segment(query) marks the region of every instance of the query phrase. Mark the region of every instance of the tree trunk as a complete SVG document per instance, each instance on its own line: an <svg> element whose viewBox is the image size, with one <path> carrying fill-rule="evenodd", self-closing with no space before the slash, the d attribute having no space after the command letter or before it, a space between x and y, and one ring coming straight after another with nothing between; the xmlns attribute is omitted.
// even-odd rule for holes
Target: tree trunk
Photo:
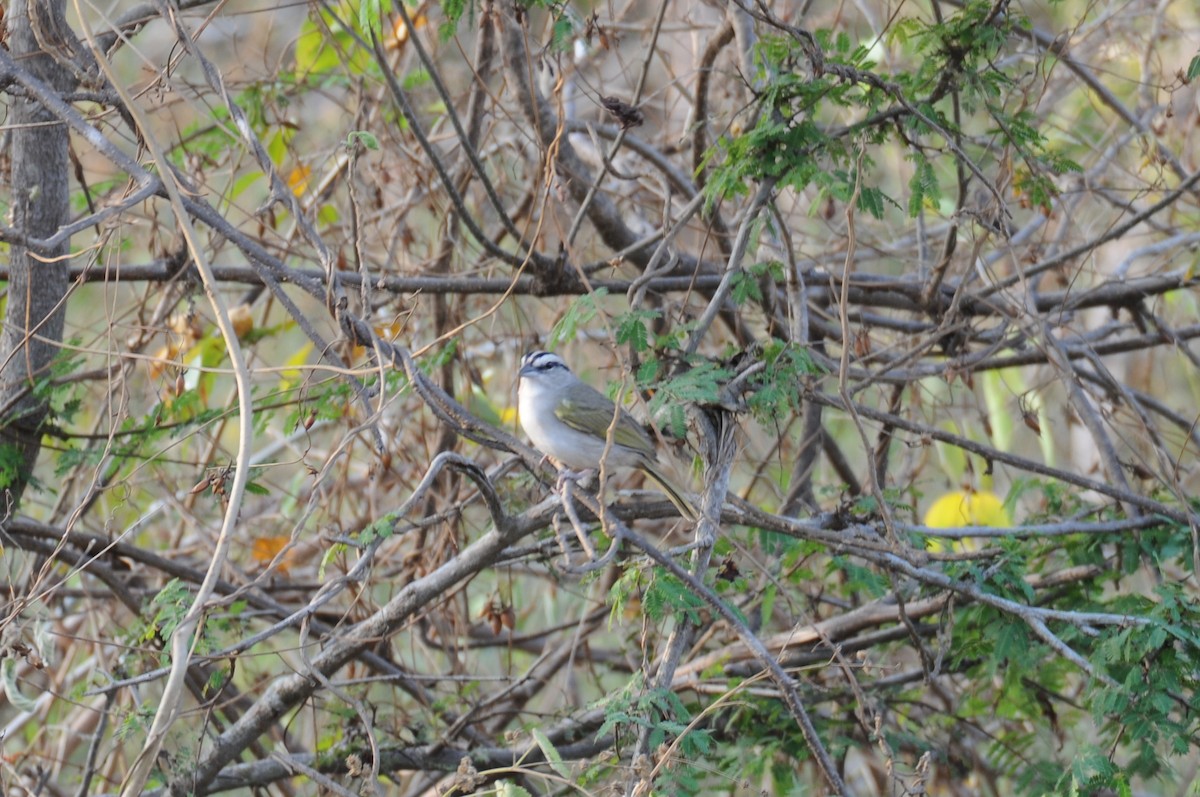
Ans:
<svg viewBox="0 0 1200 797"><path fill-rule="evenodd" d="M0 484L5 493L0 513L7 514L16 505L27 486L41 445L41 427L47 415L49 390L33 390L38 380L47 376L63 334L69 243L48 247L13 246L4 325L0 338ZM37 102L16 96L11 110L12 133L11 216L15 230L33 240L52 236L68 218L68 128ZM69 90L74 84L72 73L56 61L38 39L53 46L55 32L62 29L63 0L15 0L8 11L9 45L14 58L36 77L61 90Z"/></svg>

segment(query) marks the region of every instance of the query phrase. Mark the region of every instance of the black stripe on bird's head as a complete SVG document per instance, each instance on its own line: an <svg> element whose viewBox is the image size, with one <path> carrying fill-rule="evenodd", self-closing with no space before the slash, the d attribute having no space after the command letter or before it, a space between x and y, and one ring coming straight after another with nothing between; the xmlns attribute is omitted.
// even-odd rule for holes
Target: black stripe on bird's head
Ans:
<svg viewBox="0 0 1200 797"><path fill-rule="evenodd" d="M552 373L559 370L569 373L569 369L561 357L553 353L541 350L537 350L527 353L521 360L520 376L532 376Z"/></svg>

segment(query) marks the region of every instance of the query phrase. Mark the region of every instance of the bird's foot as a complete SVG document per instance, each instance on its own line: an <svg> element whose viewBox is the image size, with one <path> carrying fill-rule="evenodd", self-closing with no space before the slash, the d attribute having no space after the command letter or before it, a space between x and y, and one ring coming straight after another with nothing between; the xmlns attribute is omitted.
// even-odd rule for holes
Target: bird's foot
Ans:
<svg viewBox="0 0 1200 797"><path fill-rule="evenodd" d="M575 471L564 467L559 470L556 486L559 492L563 491L566 482L569 481L578 484L596 473L595 469L586 469Z"/></svg>

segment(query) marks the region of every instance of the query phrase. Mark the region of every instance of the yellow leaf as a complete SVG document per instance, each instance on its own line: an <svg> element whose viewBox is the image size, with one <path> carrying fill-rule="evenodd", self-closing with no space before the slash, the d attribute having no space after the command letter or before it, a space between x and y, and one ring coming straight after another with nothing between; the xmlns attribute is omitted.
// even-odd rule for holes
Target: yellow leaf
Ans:
<svg viewBox="0 0 1200 797"><path fill-rule="evenodd" d="M297 198L303 196L307 188L311 174L311 168L306 165L301 164L292 169L287 178L287 184Z"/></svg>
<svg viewBox="0 0 1200 797"><path fill-rule="evenodd" d="M287 368L281 372L280 384L278 389L282 391L290 389L300 383L305 376L300 366L306 364L309 356L314 347L312 343L308 342L287 359L284 364Z"/></svg>
<svg viewBox="0 0 1200 797"><path fill-rule="evenodd" d="M1011 520L1000 498L993 492L986 490L977 491L964 489L947 493L938 498L928 509L924 518L924 525L931 528L954 528L968 526L1007 528L1012 526ZM943 551L947 548L942 540L930 539L925 546L932 551ZM951 545L955 550L972 550L978 547L968 541Z"/></svg>
<svg viewBox="0 0 1200 797"><path fill-rule="evenodd" d="M179 352L179 345L174 343L170 343L159 348L150 355L149 370L149 375L152 380L157 380L165 371L170 366L177 366L176 358Z"/></svg>
<svg viewBox="0 0 1200 797"><path fill-rule="evenodd" d="M288 535L277 535L257 538L253 540L251 554L253 560L257 563L265 566L272 562L280 553L285 551L291 539ZM278 569L281 574L287 575L293 557L289 554L285 554L278 565Z"/></svg>
<svg viewBox="0 0 1200 797"><path fill-rule="evenodd" d="M394 24L391 38L386 45L388 49L400 49L404 47L409 38L410 34L408 26L402 17L398 16ZM414 14L409 14L413 22L413 27L417 29L423 28L427 23L427 18L421 9Z"/></svg>
<svg viewBox="0 0 1200 797"><path fill-rule="evenodd" d="M397 319L385 324L377 324L373 326L374 332L382 339L389 342L394 342L398 337L403 328L407 318L402 319ZM354 362L360 362L367 355L367 347L357 345L353 347L352 358Z"/></svg>
<svg viewBox="0 0 1200 797"><path fill-rule="evenodd" d="M1001 499L990 491L959 490L942 495L928 510L924 519L924 525L934 528L949 528L966 526L1011 527L1012 523Z"/></svg>

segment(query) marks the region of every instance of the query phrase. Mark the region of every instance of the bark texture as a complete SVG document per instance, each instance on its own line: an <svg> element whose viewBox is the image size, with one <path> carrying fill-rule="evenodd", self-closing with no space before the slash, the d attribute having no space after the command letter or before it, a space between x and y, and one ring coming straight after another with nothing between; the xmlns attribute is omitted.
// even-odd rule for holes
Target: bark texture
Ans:
<svg viewBox="0 0 1200 797"><path fill-rule="evenodd" d="M41 427L47 415L49 392L32 388L47 373L63 336L65 297L68 283L67 242L51 247L13 245L3 331L0 335L0 446L8 447L0 477L5 494L3 510L6 514L17 504L26 487L41 446ZM68 128L36 101L16 96L12 106L11 214L15 230L32 241L51 237L68 218ZM52 52L61 39L63 7L61 0L16 0L9 9L9 45L16 60L41 80L65 92L74 84L73 72L59 63Z"/></svg>

